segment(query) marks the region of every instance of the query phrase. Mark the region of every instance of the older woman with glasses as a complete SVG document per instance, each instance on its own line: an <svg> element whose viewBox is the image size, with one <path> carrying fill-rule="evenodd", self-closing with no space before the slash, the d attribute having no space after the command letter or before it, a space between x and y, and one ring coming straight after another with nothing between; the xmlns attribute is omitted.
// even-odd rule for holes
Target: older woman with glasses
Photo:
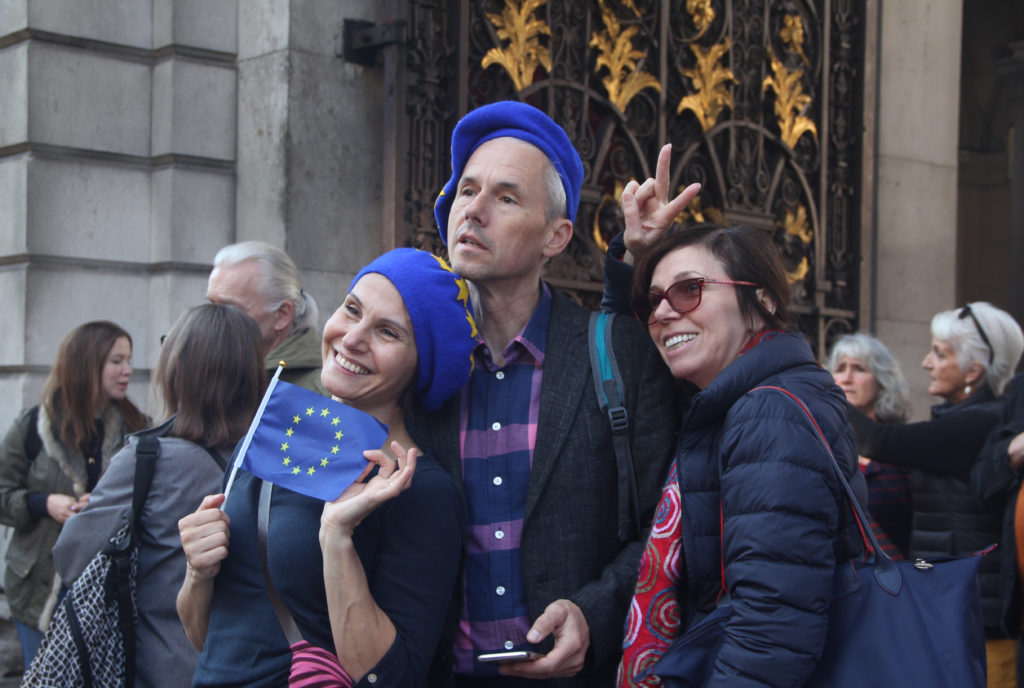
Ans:
<svg viewBox="0 0 1024 688"><path fill-rule="evenodd" d="M983 505L970 483L970 475L989 433L1000 420L1004 402L1002 395L1024 349L1024 336L1018 324L1008 313L985 302L974 302L961 308L937 313L931 321L932 344L921 365L929 374L928 392L944 401L931 409L931 420L903 425L879 423L851 405L850 415L861 454L874 460L913 469L913 520L909 557L926 559L942 556L971 554L1001 540L1002 505ZM999 550L988 554L981 564L980 581L988 650L989 686L1013 685L1015 644L1006 638L1000 626Z"/></svg>
<svg viewBox="0 0 1024 688"><path fill-rule="evenodd" d="M813 673L825 642L835 563L850 560L863 549L837 469L806 412L787 395L792 393L811 413L845 474L863 490L844 396L829 373L817 365L805 337L787 330L788 285L778 253L763 232L750 228L705 225L664 233L639 255L633 289L634 309L674 377L699 388L683 421L677 448L640 568L641 574L630 609L618 684L622 688L660 684L660 679L642 676L652 659L663 654L671 641L713 611L724 592L732 599L732 613L724 627L722 648L714 658L711 685L803 685Z"/></svg>

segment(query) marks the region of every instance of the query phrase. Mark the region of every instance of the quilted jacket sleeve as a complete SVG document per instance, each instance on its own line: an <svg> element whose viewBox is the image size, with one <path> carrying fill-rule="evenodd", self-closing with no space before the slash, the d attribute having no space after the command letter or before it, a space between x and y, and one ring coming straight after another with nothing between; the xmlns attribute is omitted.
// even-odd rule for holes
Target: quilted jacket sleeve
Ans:
<svg viewBox="0 0 1024 688"><path fill-rule="evenodd" d="M713 686L802 686L813 671L825 639L835 560L834 548L839 522L838 480L830 459L801 409L773 392L746 396L732 410L721 439L722 477L723 552L726 583L733 600L733 615L725 630L724 645L715 663Z"/></svg>

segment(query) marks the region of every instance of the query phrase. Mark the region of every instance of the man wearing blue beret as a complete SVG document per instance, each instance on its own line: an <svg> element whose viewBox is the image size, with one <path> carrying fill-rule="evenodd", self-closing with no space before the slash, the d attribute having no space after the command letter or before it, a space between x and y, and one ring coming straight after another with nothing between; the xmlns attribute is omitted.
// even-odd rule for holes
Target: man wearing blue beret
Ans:
<svg viewBox="0 0 1024 688"><path fill-rule="evenodd" d="M480 334L469 386L436 413L411 419L410 430L464 486L469 524L460 622L452 654L440 658L444 670L453 669L455 686L612 686L621 650L624 620L635 585L640 556L673 451L677 421L674 384L644 330L629 318L617 318L612 341L624 384L641 522L630 536L619 537L616 460L609 421L596 399L588 351L588 312L540 279L544 263L564 250L571 239L584 176L583 164L564 130L539 109L512 101L490 104L467 114L456 126L452 140L452 175L438 198L434 214L455 270L467 278ZM670 203L667 199L667 153L663 150L657 181L631 182L624 197L624 215L634 236L663 230L698 191L694 185ZM524 660L481 661L480 656L511 651L539 652Z"/></svg>

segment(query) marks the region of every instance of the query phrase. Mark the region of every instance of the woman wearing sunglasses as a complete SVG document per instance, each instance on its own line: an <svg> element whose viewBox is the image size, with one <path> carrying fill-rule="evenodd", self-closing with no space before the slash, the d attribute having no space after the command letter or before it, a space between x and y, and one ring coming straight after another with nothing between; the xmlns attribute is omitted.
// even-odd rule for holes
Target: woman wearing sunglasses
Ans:
<svg viewBox="0 0 1024 688"><path fill-rule="evenodd" d="M909 558L968 555L1001 540L1003 504L981 503L970 483L970 475L989 433L999 421L1004 403L1003 393L1024 349L1024 336L1015 320L1006 312L985 302L975 302L958 309L939 312L931 320L931 345L921 365L929 375L928 392L944 400L931 409L931 420L901 425L878 423L851 406L850 416L861 454L870 459L913 469L913 521L909 551ZM984 557L979 574L987 641L989 686L1013 685L1015 664L1015 643L1001 631L1000 575L1000 553L998 549Z"/></svg>
<svg viewBox="0 0 1024 688"><path fill-rule="evenodd" d="M805 412L782 392L761 387L781 387L799 398L809 409L846 474L864 490L843 394L829 373L817 365L809 345L800 334L787 331L788 286L780 258L767 236L757 229L704 225L665 233L639 256L633 286L633 306L674 377L700 388L682 422L679 442L640 569L641 575L628 619L619 687L658 685L637 676L678 636L715 609L722 594L731 596L733 612L725 627L723 645L714 662L711 685L803 685L811 675L825 640L835 563L849 560L861 552L858 530L833 463Z"/></svg>

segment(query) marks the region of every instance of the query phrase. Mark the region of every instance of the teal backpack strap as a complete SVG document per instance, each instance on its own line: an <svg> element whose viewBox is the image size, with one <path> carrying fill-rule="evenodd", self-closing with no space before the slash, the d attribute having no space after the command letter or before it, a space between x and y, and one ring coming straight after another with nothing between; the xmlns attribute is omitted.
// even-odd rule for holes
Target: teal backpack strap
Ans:
<svg viewBox="0 0 1024 688"><path fill-rule="evenodd" d="M602 410L607 414L611 428L618 476L618 536L621 542L629 542L639 531L638 499L634 467L629 440L630 423L628 413L624 405L625 399L622 387L622 380L615 358L612 343L612 326L616 315L602 312L591 314L589 325L589 350L596 395Z"/></svg>

